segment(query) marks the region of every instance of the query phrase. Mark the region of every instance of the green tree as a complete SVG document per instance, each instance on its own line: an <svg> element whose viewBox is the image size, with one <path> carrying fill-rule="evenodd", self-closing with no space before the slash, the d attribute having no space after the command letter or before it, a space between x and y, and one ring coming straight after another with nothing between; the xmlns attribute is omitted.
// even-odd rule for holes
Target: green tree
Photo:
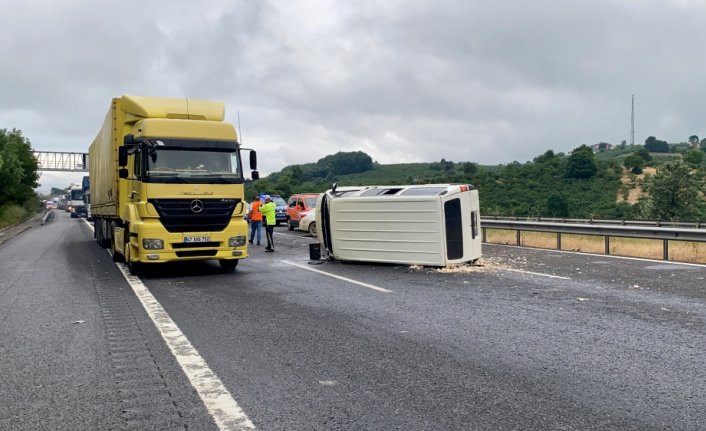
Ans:
<svg viewBox="0 0 706 431"><path fill-rule="evenodd" d="M64 189L53 187L52 186L50 193L50 195L54 196L58 196L62 195L66 193Z"/></svg>
<svg viewBox="0 0 706 431"><path fill-rule="evenodd" d="M666 153L670 152L669 144L665 141L656 139L654 136L649 136L645 142L645 147L649 152Z"/></svg>
<svg viewBox="0 0 706 431"><path fill-rule="evenodd" d="M552 160L556 157L553 151L554 150L548 150L543 154L534 158L533 161L536 163L545 163Z"/></svg>
<svg viewBox="0 0 706 431"><path fill-rule="evenodd" d="M624 166L632 172L636 174L641 174L644 166L645 162L643 158L635 154L634 154L625 158L624 162Z"/></svg>
<svg viewBox="0 0 706 431"><path fill-rule="evenodd" d="M466 162L463 165L463 171L464 175L468 180L476 174L478 170L478 167L476 163Z"/></svg>
<svg viewBox="0 0 706 431"><path fill-rule="evenodd" d="M649 162L652 160L652 156L650 155L649 150L645 147L640 146L637 150L636 150L634 154L642 158L645 162Z"/></svg>
<svg viewBox="0 0 706 431"><path fill-rule="evenodd" d="M373 168L373 161L371 157L362 151L358 151L356 152L339 152L333 155L326 156L316 162L327 170L327 174L342 175L364 172Z"/></svg>
<svg viewBox="0 0 706 431"><path fill-rule="evenodd" d="M699 182L695 175L692 175L688 166L680 162L665 164L659 167L657 173L647 182L646 187L649 196L647 202L647 209L649 217L661 220L689 220L697 218L702 204L699 194Z"/></svg>
<svg viewBox="0 0 706 431"><path fill-rule="evenodd" d="M21 205L37 199L34 190L38 185L38 166L37 161L33 154L29 140L23 136L21 131L14 129L10 132L6 129L0 129L0 158L3 162L0 166L0 206L10 203Z"/></svg>
<svg viewBox="0 0 706 431"><path fill-rule="evenodd" d="M695 149L691 148L693 149L689 149L683 157L683 160L687 163L698 166L702 163L704 156L704 152L700 150Z"/></svg>
<svg viewBox="0 0 706 431"><path fill-rule="evenodd" d="M568 202L566 198L560 195L556 194L551 194L547 199L546 210L546 214L552 217L568 217L569 211Z"/></svg>
<svg viewBox="0 0 706 431"><path fill-rule="evenodd" d="M573 150L569 158L565 174L566 178L581 179L585 179L593 177L596 173L597 169L592 149L585 145L582 145Z"/></svg>

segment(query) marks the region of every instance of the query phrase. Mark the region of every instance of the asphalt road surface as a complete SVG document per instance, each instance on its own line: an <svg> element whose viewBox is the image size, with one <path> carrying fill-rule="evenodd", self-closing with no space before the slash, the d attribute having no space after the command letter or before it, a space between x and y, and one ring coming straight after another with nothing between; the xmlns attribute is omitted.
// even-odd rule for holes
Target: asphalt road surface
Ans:
<svg viewBox="0 0 706 431"><path fill-rule="evenodd" d="M334 263L309 264L308 245L315 240L303 233L276 228L276 253L255 246L233 274L222 274L216 261L165 265L133 279L94 242L89 224L59 211L53 222L24 231L0 246L0 430L225 429L314 430L706 430L706 267L702 266L500 246L484 245L482 266L450 271L416 267Z"/></svg>

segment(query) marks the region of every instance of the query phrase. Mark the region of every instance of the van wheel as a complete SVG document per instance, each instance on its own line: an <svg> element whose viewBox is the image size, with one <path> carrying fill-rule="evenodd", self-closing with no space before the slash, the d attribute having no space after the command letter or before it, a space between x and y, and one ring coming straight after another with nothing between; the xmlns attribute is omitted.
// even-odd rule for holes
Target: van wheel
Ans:
<svg viewBox="0 0 706 431"><path fill-rule="evenodd" d="M316 224L317 223L313 222L309 225L308 229L308 233L312 236L316 236L317 234L316 228Z"/></svg>
<svg viewBox="0 0 706 431"><path fill-rule="evenodd" d="M234 271L238 265L239 261L239 259L232 259L228 260L224 259L220 259L219 262L222 271L228 273L230 273Z"/></svg>

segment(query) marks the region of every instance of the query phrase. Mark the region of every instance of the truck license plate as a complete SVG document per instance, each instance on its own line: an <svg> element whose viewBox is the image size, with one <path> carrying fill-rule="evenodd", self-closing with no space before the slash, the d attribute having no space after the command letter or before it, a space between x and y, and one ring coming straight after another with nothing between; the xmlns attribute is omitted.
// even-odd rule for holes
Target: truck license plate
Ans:
<svg viewBox="0 0 706 431"><path fill-rule="evenodd" d="M187 236L185 237L184 238L184 242L187 243L209 242L210 242L210 237L206 236Z"/></svg>

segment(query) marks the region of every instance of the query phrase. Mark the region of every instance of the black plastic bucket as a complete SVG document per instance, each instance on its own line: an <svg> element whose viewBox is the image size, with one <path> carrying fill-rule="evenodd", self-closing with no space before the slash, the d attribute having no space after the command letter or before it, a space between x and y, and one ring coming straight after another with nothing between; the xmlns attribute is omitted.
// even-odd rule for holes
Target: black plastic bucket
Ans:
<svg viewBox="0 0 706 431"><path fill-rule="evenodd" d="M320 260L321 258L321 253L320 244L318 243L312 243L310 244L309 245L309 255L310 260Z"/></svg>

